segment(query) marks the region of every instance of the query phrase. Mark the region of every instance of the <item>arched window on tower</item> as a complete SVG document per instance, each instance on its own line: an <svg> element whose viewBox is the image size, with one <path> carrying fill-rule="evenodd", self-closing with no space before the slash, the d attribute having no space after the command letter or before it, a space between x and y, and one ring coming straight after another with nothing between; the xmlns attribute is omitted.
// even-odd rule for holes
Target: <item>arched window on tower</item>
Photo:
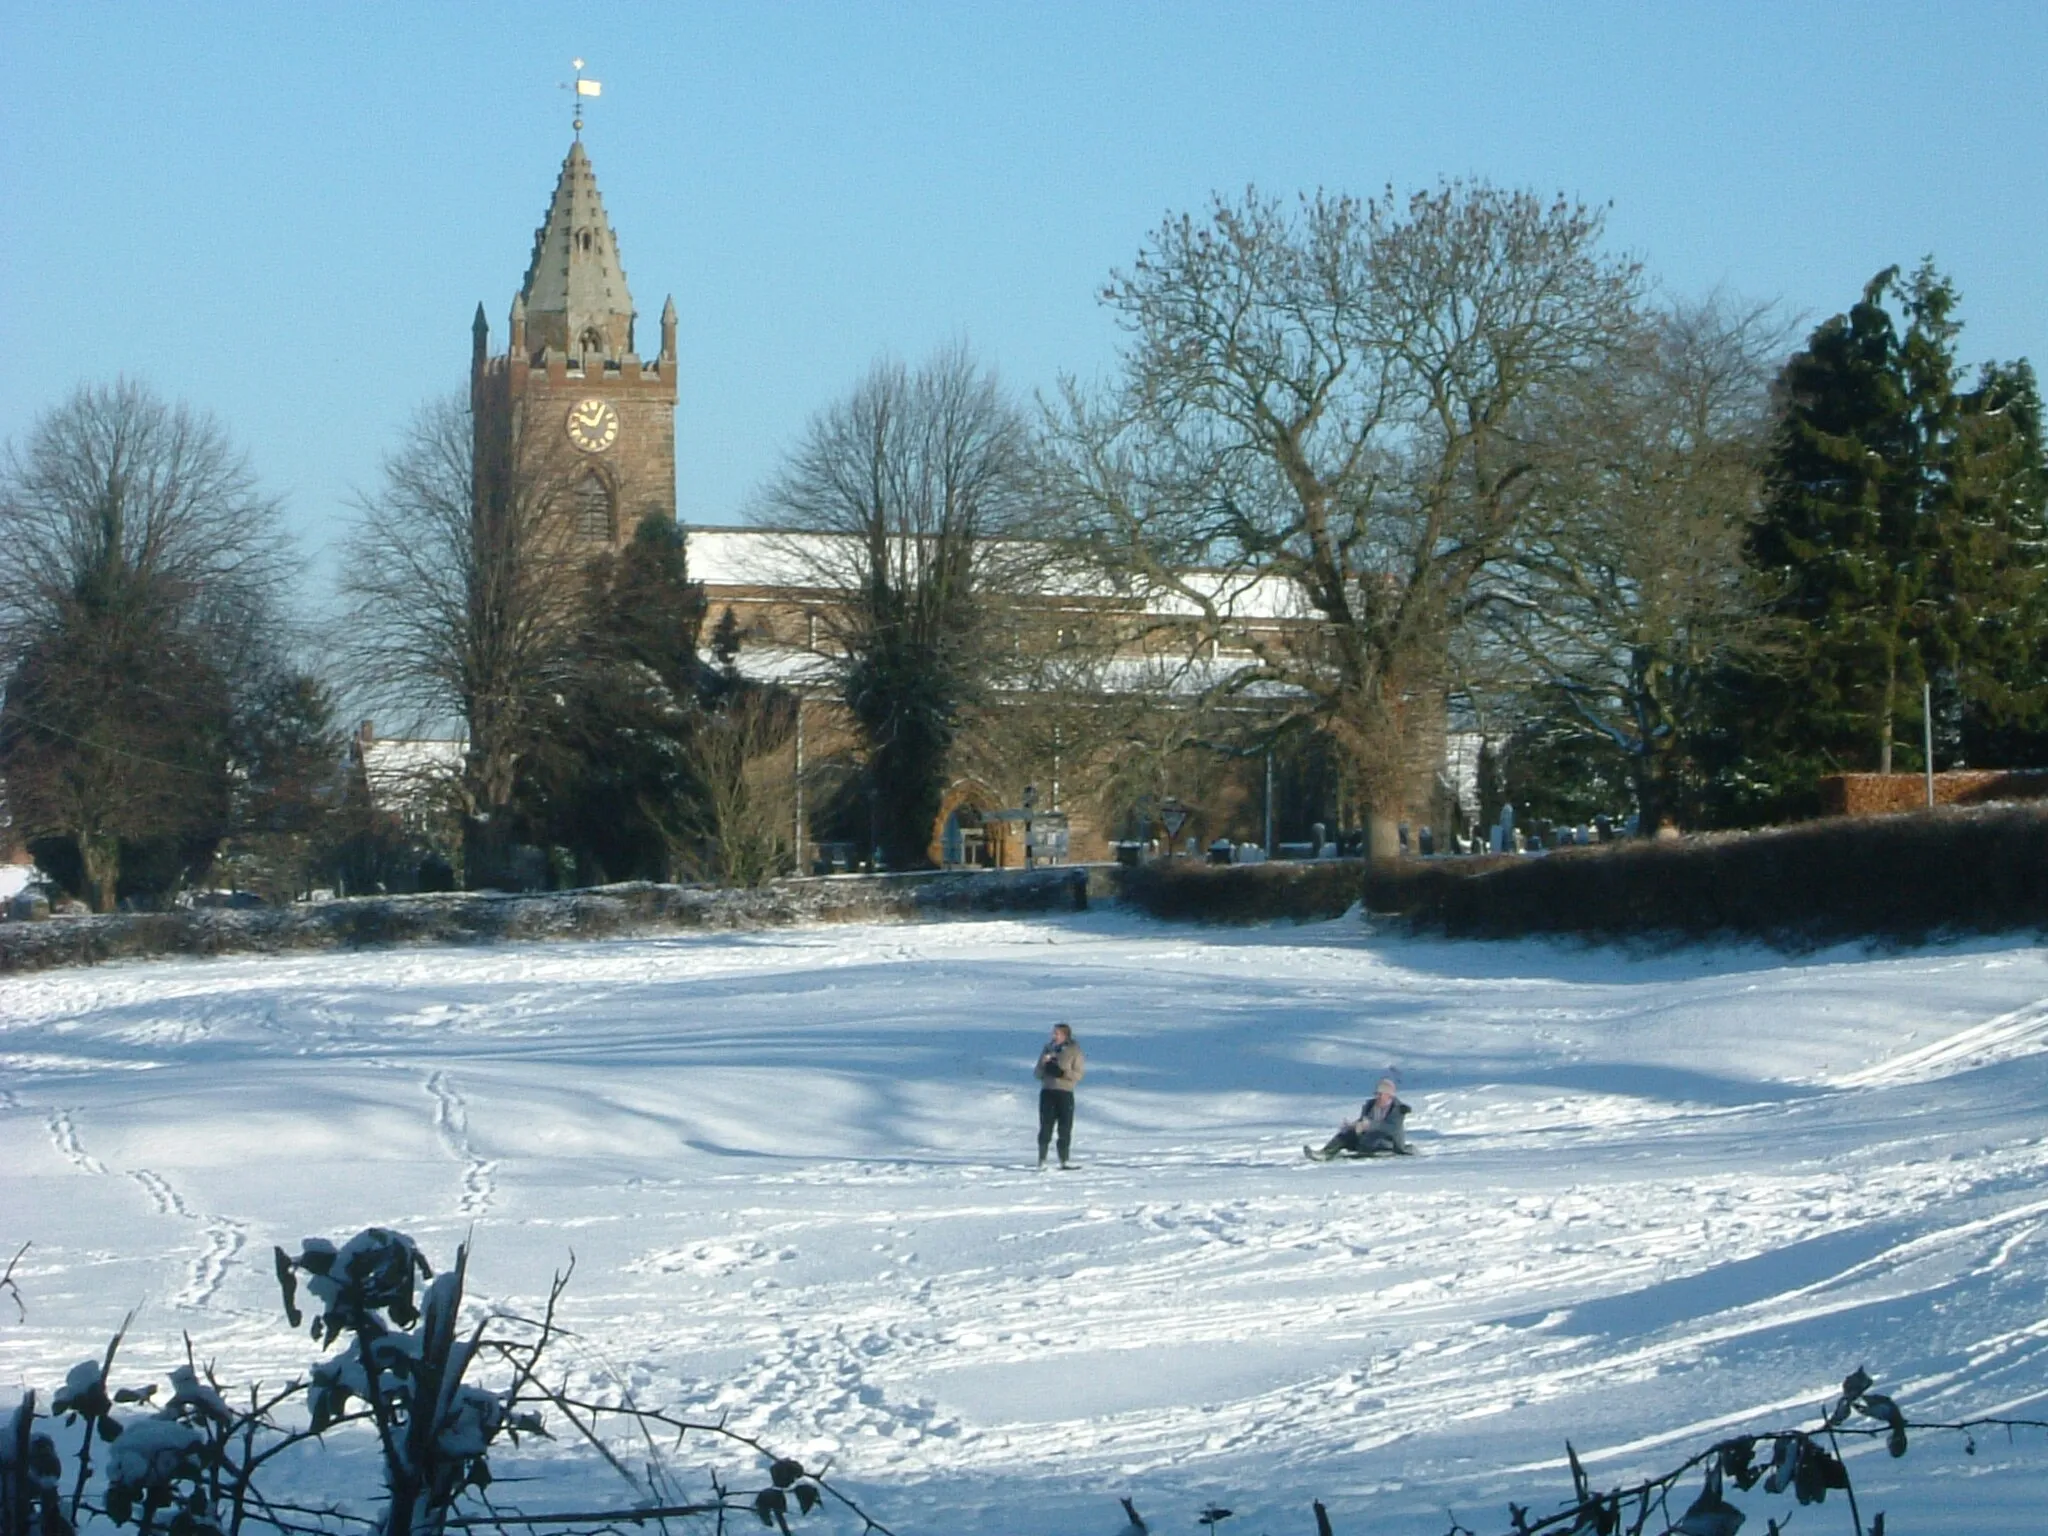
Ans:
<svg viewBox="0 0 2048 1536"><path fill-rule="evenodd" d="M613 502L611 492L601 475L594 470L587 473L574 491L572 511L578 538L588 542L611 543L614 536Z"/></svg>
<svg viewBox="0 0 2048 1536"><path fill-rule="evenodd" d="M601 330L595 327L589 327L582 332L579 342L579 349L585 356L602 355L605 351L605 339Z"/></svg>

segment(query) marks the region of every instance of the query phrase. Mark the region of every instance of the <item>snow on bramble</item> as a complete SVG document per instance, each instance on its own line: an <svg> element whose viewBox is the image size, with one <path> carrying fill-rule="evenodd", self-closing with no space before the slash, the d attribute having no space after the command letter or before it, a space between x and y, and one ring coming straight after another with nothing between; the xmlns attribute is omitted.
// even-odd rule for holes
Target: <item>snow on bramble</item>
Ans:
<svg viewBox="0 0 2048 1536"><path fill-rule="evenodd" d="M282 1318L270 1250L377 1226L408 1234L439 1264L471 1233L470 1297L530 1315L573 1253L563 1365L582 1385L730 1422L832 1473L896 1530L1111 1532L1125 1494L1163 1531L1219 1503L1242 1531L1306 1530L1318 1496L1340 1530L1504 1529L1506 1499L1566 1498L1565 1437L1600 1484L1668 1467L1721 1432L1804 1422L1859 1363L1917 1419L2042 1412L2048 1364L2048 955L2031 943L1985 940L1890 955L1846 949L1795 959L1741 946L1662 953L1383 938L1350 921L1240 932L1167 926L1112 912L1055 918L128 964L0 979L0 1242L34 1242L16 1270L28 1316L0 1318L0 1383L52 1391L137 1306L121 1360L166 1375L193 1347L231 1382L304 1374L320 1351ZM1905 1531L1995 1529L2048 1494L2048 1450L1985 1440L1975 1454L1929 1439L1903 1463L1858 1459L1859 1496ZM1052 1021L1071 1020L1087 1052L1072 1172L1035 1170L1033 1058ZM1416 1158L1323 1166L1304 1161L1390 1065L1399 1069ZM564 1441L519 1452L587 1497L607 1491L592 1459Z"/></svg>

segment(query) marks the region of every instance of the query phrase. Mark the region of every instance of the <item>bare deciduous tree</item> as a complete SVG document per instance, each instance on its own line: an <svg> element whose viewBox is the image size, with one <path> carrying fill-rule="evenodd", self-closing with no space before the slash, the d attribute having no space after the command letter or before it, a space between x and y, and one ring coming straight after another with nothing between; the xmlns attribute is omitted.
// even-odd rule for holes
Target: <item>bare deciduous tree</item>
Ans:
<svg viewBox="0 0 2048 1536"><path fill-rule="evenodd" d="M659 830L676 871L725 886L757 886L784 872L790 857L788 808L792 789L781 751L795 730L796 695L737 681L724 697L696 714L683 751L694 794L660 804L642 803L640 812Z"/></svg>
<svg viewBox="0 0 2048 1536"><path fill-rule="evenodd" d="M1718 666L1767 642L1763 595L1743 564L1743 543L1762 501L1761 452L1769 427L1769 387L1787 337L1767 306L1740 309L1714 299L1672 305L1649 317L1628 346L1550 395L1538 413L1542 443L1511 566L1491 590L1485 635L1547 699L1565 702L1579 734L1595 737L1623 756L1645 829L1682 816L1690 748L1708 713L1703 693Z"/></svg>
<svg viewBox="0 0 2048 1536"><path fill-rule="evenodd" d="M820 658L860 727L884 856L896 868L924 865L961 714L989 682L993 605L1027 581L1010 566L1027 548L1000 536L1017 531L1022 515L1028 437L1020 414L962 346L942 351L914 372L893 361L876 365L847 399L819 414L762 501L762 519L791 529L782 546L799 583L834 594L823 613Z"/></svg>
<svg viewBox="0 0 2048 1536"><path fill-rule="evenodd" d="M1050 413L1052 496L1071 516L1077 541L1118 578L1172 595L1203 617L1205 639L1236 630L1255 655L1242 680L1283 683L1346 748L1368 809L1375 855L1393 852L1397 819L1415 801L1422 762L1442 725L1449 651L1478 577L1508 552L1523 507L1532 454L1521 429L1530 397L1602 358L1626 327L1638 284L1633 267L1602 255L1598 211L1479 184L1448 184L1401 202L1316 194L1292 210L1255 192L1164 223L1103 296L1130 335L1119 388L1095 397L1070 383ZM1250 632L1235 624L1236 608L1263 582L1277 585L1311 622Z"/></svg>
<svg viewBox="0 0 2048 1536"><path fill-rule="evenodd" d="M1208 685L1229 671L1206 657L1194 660L1149 632L1151 618L1128 604L1097 603L1080 572L1045 570L1038 601L1006 617L1018 645L1002 662L997 688L969 712L956 757L960 773L1020 802L1024 788L1035 785L1042 804L1077 817L1076 828L1091 827L1110 838L1151 835L1147 809L1172 796L1206 806L1213 802L1230 757L1269 723L1265 711L1251 711L1228 689Z"/></svg>
<svg viewBox="0 0 2048 1536"><path fill-rule="evenodd" d="M123 877L124 847L131 866L150 844L165 887L208 860L228 824L235 716L247 712L284 670L280 597L293 571L278 525L278 510L215 422L127 380L82 389L39 421L22 448L9 450L0 479L0 655L8 690L0 722L0 763L17 835L59 862L77 861L73 874L101 911L112 905Z"/></svg>
<svg viewBox="0 0 2048 1536"><path fill-rule="evenodd" d="M448 397L417 412L402 443L383 463L381 487L358 499L359 521L348 542L341 588L348 605L342 644L358 694L391 707L411 730L459 718L468 730L468 748L461 785L470 855L484 862L501 842L520 767L547 702L571 670L570 648L581 605L573 527L561 510L567 475L560 465L523 454L510 439L473 440L471 412L460 397Z"/></svg>

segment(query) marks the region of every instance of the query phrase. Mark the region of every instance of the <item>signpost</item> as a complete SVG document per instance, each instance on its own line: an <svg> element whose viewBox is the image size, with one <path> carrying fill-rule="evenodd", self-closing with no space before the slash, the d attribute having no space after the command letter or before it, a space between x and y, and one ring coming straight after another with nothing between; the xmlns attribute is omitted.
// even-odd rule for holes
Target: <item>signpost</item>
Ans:
<svg viewBox="0 0 2048 1536"><path fill-rule="evenodd" d="M1169 855L1172 848L1172 844L1191 815L1191 808L1176 798L1168 798L1161 801L1158 808L1159 817L1167 835Z"/></svg>

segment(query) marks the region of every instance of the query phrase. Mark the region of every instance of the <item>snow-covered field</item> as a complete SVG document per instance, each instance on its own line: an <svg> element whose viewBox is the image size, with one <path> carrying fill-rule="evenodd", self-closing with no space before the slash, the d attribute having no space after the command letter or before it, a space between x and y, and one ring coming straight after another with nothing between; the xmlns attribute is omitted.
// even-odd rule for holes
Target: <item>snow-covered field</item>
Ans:
<svg viewBox="0 0 2048 1536"><path fill-rule="evenodd" d="M1921 1419L2048 1410L2048 953L2017 940L1792 959L1742 947L1660 954L1375 938L1356 921L1247 932L1168 927L1110 911L1063 918L158 963L0 979L0 1246L34 1240L18 1272L27 1322L0 1298L0 1387L53 1386L137 1306L126 1360L158 1371L183 1358L182 1331L230 1377L282 1379L312 1357L279 1315L269 1247L392 1224L442 1260L473 1230L472 1296L530 1310L573 1251L565 1366L659 1406L718 1413L832 1472L898 1532L1114 1532L1127 1493L1160 1531L1188 1530L1211 1499L1238 1512L1226 1532L1306 1532L1312 1495L1350 1533L1506 1529L1505 1500L1561 1502L1568 1435L1600 1484L1663 1469L1720 1433L1801 1424L1859 1362ZM1905 1463L1857 1457L1862 1513L1887 1508L1891 1533L2042 1529L2048 1453L2040 1435L1918 1442ZM1073 1172L1034 1169L1032 1055L1054 1019L1072 1020L1089 1055ZM1390 1064L1400 1068L1419 1157L1319 1167L1302 1159ZM1798 1514L1793 1530L1848 1531L1840 1500ZM605 1491L572 1446L531 1453L577 1463L581 1494Z"/></svg>

